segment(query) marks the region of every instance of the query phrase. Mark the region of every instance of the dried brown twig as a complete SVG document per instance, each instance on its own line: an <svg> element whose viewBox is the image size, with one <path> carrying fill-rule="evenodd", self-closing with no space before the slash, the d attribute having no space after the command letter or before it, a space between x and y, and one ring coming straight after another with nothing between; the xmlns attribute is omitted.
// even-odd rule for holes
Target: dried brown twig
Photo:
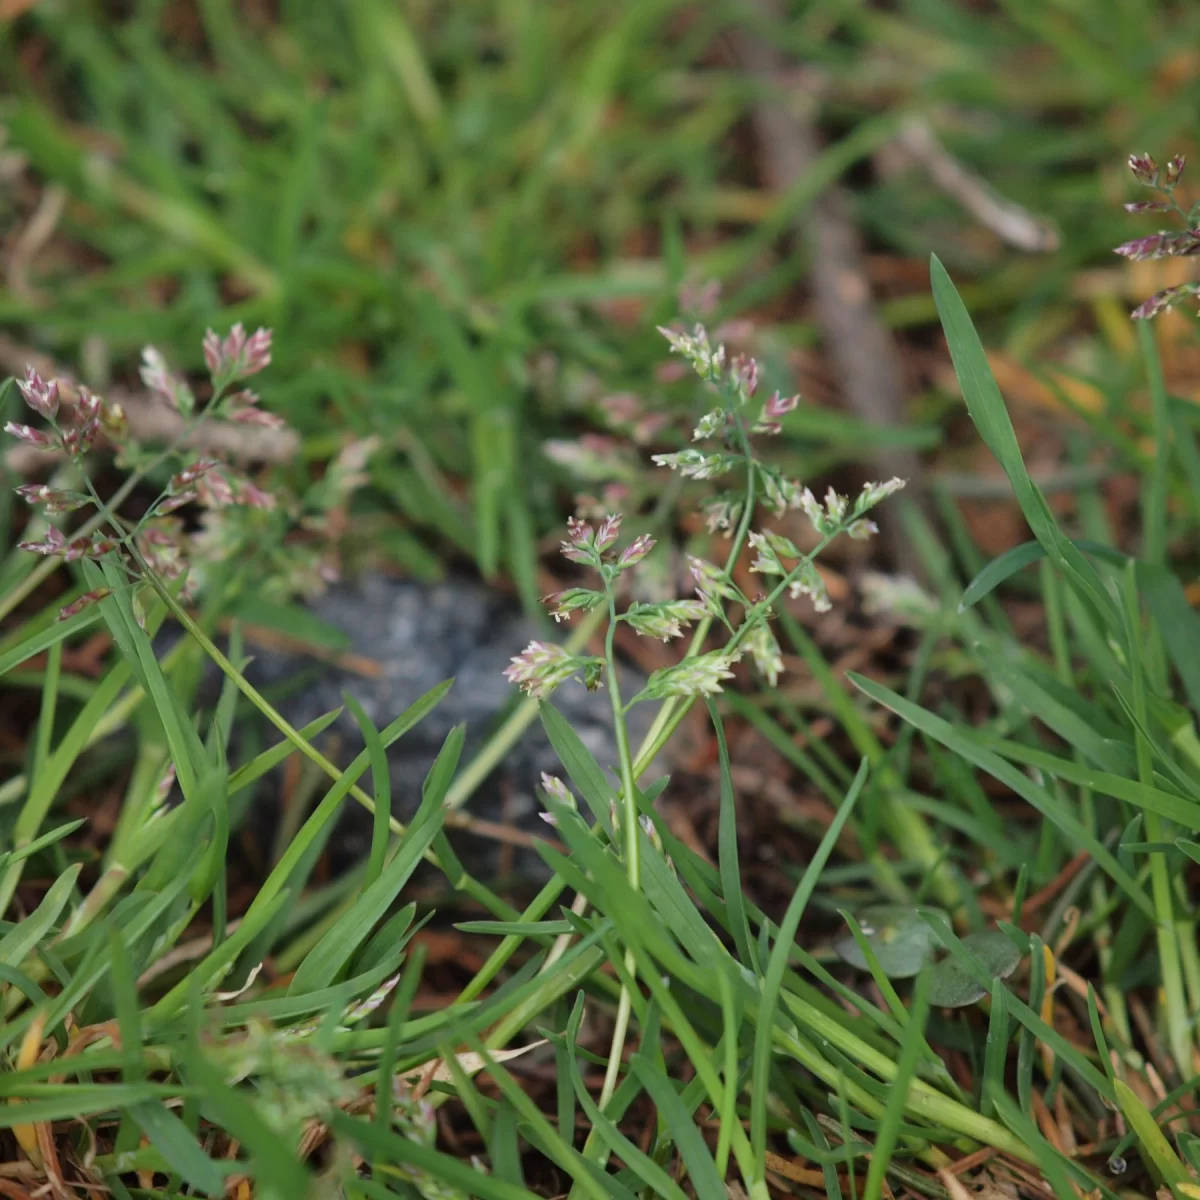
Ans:
<svg viewBox="0 0 1200 1200"><path fill-rule="evenodd" d="M967 167L946 149L927 120L914 116L904 123L895 142L885 149L888 153L914 161L924 170L934 184L958 203L981 224L1011 246L1030 253L1049 253L1058 249L1061 239L1058 231L1048 219L1032 213L1013 201L1001 195L985 180Z"/></svg>

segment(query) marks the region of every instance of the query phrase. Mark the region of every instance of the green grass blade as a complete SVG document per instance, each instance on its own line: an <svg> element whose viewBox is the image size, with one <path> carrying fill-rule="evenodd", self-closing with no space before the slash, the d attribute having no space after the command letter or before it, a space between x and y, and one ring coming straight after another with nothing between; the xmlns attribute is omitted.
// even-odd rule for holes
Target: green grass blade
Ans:
<svg viewBox="0 0 1200 1200"><path fill-rule="evenodd" d="M698 1200L727 1200L725 1185L717 1173L715 1163L704 1139L680 1098L672 1082L649 1060L639 1053L631 1059L630 1067L658 1109L659 1117L670 1133L686 1168ZM760 1081L764 1092L767 1082L765 1078Z"/></svg>
<svg viewBox="0 0 1200 1200"><path fill-rule="evenodd" d="M799 883L783 919L768 961L761 987L761 1013L756 1031L751 1078L756 1082L751 1097L751 1142L759 1183L764 1179L767 1130L767 1099L773 1026L773 1019L792 947L807 903L866 782L868 765L864 759L842 805L830 825Z"/></svg>
<svg viewBox="0 0 1200 1200"><path fill-rule="evenodd" d="M1071 843L1085 849L1122 889L1146 916L1153 917L1153 905L1136 880L1080 821L1054 796L998 756L980 746L946 721L904 699L891 690L851 672L848 677L866 694L945 746L1004 783L1062 830Z"/></svg>
<svg viewBox="0 0 1200 1200"><path fill-rule="evenodd" d="M962 393L970 415L984 441L1009 478L1017 500L1038 542L1100 612L1115 615L1115 608L1093 567L1062 533L1045 500L1027 472L1016 435L981 342L963 302L941 262L934 256L931 261L932 289Z"/></svg>
<svg viewBox="0 0 1200 1200"><path fill-rule="evenodd" d="M878 1129L863 1192L863 1200L880 1200L889 1163L898 1142L909 1090L924 1043L924 1033L929 1010L929 975L926 970L918 976L914 990L912 1005L897 1062L897 1073L890 1089L885 1110Z"/></svg>
<svg viewBox="0 0 1200 1200"><path fill-rule="evenodd" d="M153 1100L131 1105L129 1113L152 1145L161 1155L166 1165L192 1187L214 1195L220 1194L224 1187L224 1177L218 1167L201 1149L194 1134L161 1101Z"/></svg>
<svg viewBox="0 0 1200 1200"><path fill-rule="evenodd" d="M751 968L755 963L744 904L738 849L736 798L733 787L728 748L722 720L713 699L707 698L707 706L717 741L720 775L720 798L718 848L718 860L730 931L734 939L739 959Z"/></svg>
<svg viewBox="0 0 1200 1200"><path fill-rule="evenodd" d="M391 802L391 781L386 749L377 729L357 700L348 693L344 693L344 700L355 719L362 735L371 766L375 810L373 814L372 840L368 862L362 885L364 892L378 879L383 870L390 832Z"/></svg>

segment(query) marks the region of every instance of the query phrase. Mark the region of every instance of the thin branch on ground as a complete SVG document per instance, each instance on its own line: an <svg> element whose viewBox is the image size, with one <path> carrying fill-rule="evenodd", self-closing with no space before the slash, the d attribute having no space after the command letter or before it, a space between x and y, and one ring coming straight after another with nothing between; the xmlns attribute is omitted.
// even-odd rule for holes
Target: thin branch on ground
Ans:
<svg viewBox="0 0 1200 1200"><path fill-rule="evenodd" d="M839 187L828 188L805 213L801 233L811 258L811 279L818 319L849 409L864 422L877 427L899 427L906 421L900 360L889 332L878 315L868 280L860 238L850 215L848 200ZM761 169L769 187L782 194L806 174L820 153L811 96L782 91L776 82L791 65L778 48L748 29L739 38L738 53L747 69L757 78L761 98L754 108L754 121L762 151ZM921 472L917 455L908 448L891 447L878 450L873 458L880 476L906 478L918 496ZM895 567L916 563L900 522L892 520L883 527L884 546ZM755 0L764 23L779 19L777 0Z"/></svg>

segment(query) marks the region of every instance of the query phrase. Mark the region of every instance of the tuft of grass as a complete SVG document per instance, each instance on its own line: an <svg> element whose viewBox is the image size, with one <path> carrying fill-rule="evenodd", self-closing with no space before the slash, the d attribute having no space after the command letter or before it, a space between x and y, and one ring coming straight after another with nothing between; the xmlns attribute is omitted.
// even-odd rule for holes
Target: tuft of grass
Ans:
<svg viewBox="0 0 1200 1200"><path fill-rule="evenodd" d="M965 120L936 113L950 147L1014 198L1062 225L1063 254L1029 265L969 237L950 204L909 173L869 181L857 199L865 228L894 254L922 258L938 240L963 289L935 259L931 287L884 303L894 328L942 323L969 419L1003 471L1033 540L987 562L943 487L944 532L910 515L932 591L893 596L917 636L899 677L839 679L805 624L781 612L779 630L816 685L810 693L723 694L711 703L721 797L713 862L668 827L652 801L673 783L642 778L695 697L670 699L646 747L623 747L619 787L554 710L526 701L477 762L459 767L460 731L449 737L408 829L390 821L385 752L445 695L439 688L378 731L356 710L366 750L341 768L315 745L327 719L295 731L244 681L236 632L226 655L212 641L220 617L249 613L237 564L197 614L160 582L141 613L110 562L73 567L64 598L14 549L0 564L0 677L33 692L26 751L0 787L0 1140L27 1182L105 1188L117 1195L576 1196L754 1196L821 1187L829 1194L944 1193L947 1172L977 1150L994 1182L1035 1180L1059 1196L1198 1186L1195 1101L1200 980L1194 880L1200 812L1198 624L1187 590L1200 512L1195 406L1170 388L1153 335L1121 335L1122 275L1073 281L1118 239L1099 203L1130 140L1187 131L1196 85L1175 81L1197 14L1161 3L1120 4L1106 23L1021 0L990 10L928 0L901 13L814 3L778 34L821 69L830 126L846 130L795 195L764 196L742 177L734 148L754 86L705 54L743 14L674 3L285 6L276 24L225 0L136 6L128 16L39 5L0 35L8 145L69 199L36 287L0 294L2 320L105 385L149 339L192 368L203 328L242 320L280 328L271 401L303 437L281 481L320 510L321 474L346 443L379 438L350 533L416 572L455 556L512 579L533 608L541 535L557 523L561 490L591 485L541 449L600 421L595 400L631 388L686 419L692 399L652 379L654 321L673 318L681 286L721 277L719 318L782 306L764 340L764 377L814 336L787 306L804 263L770 256L774 242L827 182L864 161L932 95ZM538 712L595 824L553 805L565 853L542 849L555 878L521 910L463 871L440 824ZM1027 358L1086 311L1099 327L1089 381L1102 403L1078 409L1067 517L1031 469L968 309L989 314L988 338ZM726 725L736 720L764 735L831 810L776 911L754 886ZM297 753L329 783L252 899L235 904L227 852L248 784ZM485 963L430 999L424 911L405 894L422 859L442 870L465 936L488 938ZM790 414L778 462L808 479L851 459L869 436L854 423L807 405ZM369 860L332 886L313 879L324 836L348 800L377 810ZM1142 483L1140 537L1111 528L1094 455ZM241 763L224 757L238 693L274 723L281 740ZM114 647L95 678L70 670L67 657L100 631ZM216 709L197 709L193 680L206 654L226 677ZM869 437L929 448L939 437L932 423ZM853 952L829 949L826 915L845 910ZM1011 596L1036 604L1043 630L1017 635ZM117 813L110 835L93 837L95 794ZM161 657L152 637L170 619L187 637ZM99 603L57 623L54 610L104 587ZM583 659L595 619L573 631L569 651ZM957 400L928 398L937 421L957 416ZM169 764L183 800L163 800Z"/></svg>

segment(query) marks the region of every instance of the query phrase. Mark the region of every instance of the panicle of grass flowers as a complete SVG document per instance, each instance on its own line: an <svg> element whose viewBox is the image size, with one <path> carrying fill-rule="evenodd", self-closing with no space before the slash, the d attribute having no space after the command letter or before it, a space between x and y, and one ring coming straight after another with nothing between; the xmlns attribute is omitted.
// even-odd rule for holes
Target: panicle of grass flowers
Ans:
<svg viewBox="0 0 1200 1200"><path fill-rule="evenodd" d="M28 407L49 422L53 422L59 410L60 400L59 386L57 380L45 381L32 366L26 366L25 379L17 383L18 389Z"/></svg>
<svg viewBox="0 0 1200 1200"><path fill-rule="evenodd" d="M728 473L742 461L738 456L722 453L706 454L699 450L689 448L678 452L651 455L651 459L657 465L680 471L681 477L702 480L717 478Z"/></svg>
<svg viewBox="0 0 1200 1200"><path fill-rule="evenodd" d="M50 452L61 449L61 441L58 437L41 430L22 423L8 421L3 428L6 434L38 449Z"/></svg>
<svg viewBox="0 0 1200 1200"><path fill-rule="evenodd" d="M684 600L656 603L634 603L619 617L640 635L652 637L666 642L683 634L683 627L704 619L708 614L708 607L702 600Z"/></svg>
<svg viewBox="0 0 1200 1200"><path fill-rule="evenodd" d="M240 322L233 326L226 338L222 340L212 329L207 330L203 342L203 351L206 364L214 382L225 384L256 374L267 367L271 360L272 333L270 329L260 328L248 337L243 326Z"/></svg>
<svg viewBox="0 0 1200 1200"><path fill-rule="evenodd" d="M220 406L220 415L233 422L278 431L287 427L282 417L259 407L259 396L251 390L244 389L230 395Z"/></svg>
<svg viewBox="0 0 1200 1200"><path fill-rule="evenodd" d="M701 507L706 527L710 533L720 533L730 537L740 520L744 505L744 498L738 493L722 493L702 503Z"/></svg>
<svg viewBox="0 0 1200 1200"><path fill-rule="evenodd" d="M117 548L117 542L110 537L98 534L82 536L68 540L55 526L49 526L41 541L24 541L17 544L24 551L48 557L60 557L67 563L82 559L100 559Z"/></svg>
<svg viewBox="0 0 1200 1200"><path fill-rule="evenodd" d="M542 453L553 462L569 471L577 480L590 484L618 482L627 484L634 479L639 466L639 460L628 446L610 434L588 432L574 439L548 439L542 443Z"/></svg>
<svg viewBox="0 0 1200 1200"><path fill-rule="evenodd" d="M619 612L617 589L621 572L644 561L655 542L645 533L618 552L620 516L605 515L597 528L579 517L569 517L561 551L568 560L597 570L603 589L572 587L545 599L555 618L608 606L609 622L603 658L582 658L561 647L533 641L507 667L505 677L531 695L543 699L569 678L582 674L586 686L597 687L606 667L616 730L621 786L611 795L609 833L614 845L621 845L630 887L641 887L639 828L659 856L666 856L653 819L638 811L637 767L630 750L625 714L640 701L665 701L658 717L666 719L656 749L678 725L692 700L719 694L746 653L769 687L775 687L784 668L783 652L770 625L776 598L787 589L793 598L808 594L819 612L831 608L827 590L817 567L784 534L749 529L756 494L778 513L803 508L824 542L844 533L857 538L869 536L877 527L863 514L904 484L900 479L868 484L854 503L830 488L822 505L810 491L756 458L748 440L751 433L774 435L782 431L782 418L797 407L800 397L773 392L748 430L741 410L754 398L760 381L757 362L740 355L727 365L724 346L714 347L702 325L689 334L660 329L672 347L719 396L719 403L702 416L692 432L695 442L722 437L723 448L710 452L694 447L650 456L653 462L696 480L710 480L743 466L747 483L740 492L726 491L709 499L703 507L709 530L738 530L725 570L697 556L688 556L688 567L695 584L696 599L635 599ZM621 621L639 635L668 641L681 636L686 626L698 624L691 652L675 665L653 671L640 693L623 703L614 655L616 625ZM747 599L729 576L745 538L756 553L750 570L778 579L770 595ZM630 1002L629 986L623 983L600 1103L603 1107L615 1088L623 1053ZM732 634L725 648L702 652L703 639L717 621ZM543 793L562 803L565 784L543 777ZM743 607L742 625L736 629L724 611L728 602ZM554 810L540 814L552 826L559 821ZM626 969L636 973L636 961L627 954Z"/></svg>
<svg viewBox="0 0 1200 1200"><path fill-rule="evenodd" d="M860 516L886 499L903 489L906 485L905 481L897 477L883 482L869 482L865 484L854 506L854 516Z"/></svg>
<svg viewBox="0 0 1200 1200"><path fill-rule="evenodd" d="M622 517L618 514L609 514L601 521L595 533L594 543L596 551L601 555L615 543L619 534Z"/></svg>
<svg viewBox="0 0 1200 1200"><path fill-rule="evenodd" d="M561 778L542 772L540 782L540 789L544 797L563 807L573 811L578 811L576 798ZM543 811L538 814L544 822L552 826L557 826L558 820L556 814L550 811Z"/></svg>
<svg viewBox="0 0 1200 1200"><path fill-rule="evenodd" d="M1138 320L1150 319L1187 298L1200 293L1200 283L1185 283L1161 290L1150 297L1132 310L1131 317Z"/></svg>
<svg viewBox="0 0 1200 1200"><path fill-rule="evenodd" d="M831 611L832 605L825 583L816 566L810 560L806 560L799 565L794 577L789 584L789 594L793 600L805 595L810 599L815 610L819 613Z"/></svg>
<svg viewBox="0 0 1200 1200"><path fill-rule="evenodd" d="M732 360L729 371L729 381L739 408L755 397L759 382L759 365L755 359L744 354L739 354Z"/></svg>
<svg viewBox="0 0 1200 1200"><path fill-rule="evenodd" d="M781 647L768 621L765 619L753 625L743 641L743 645L761 675L771 689L776 687L783 670L783 659Z"/></svg>
<svg viewBox="0 0 1200 1200"><path fill-rule="evenodd" d="M664 851L664 843L656 825L650 815L642 812L639 817L639 826L655 851L661 855Z"/></svg>
<svg viewBox="0 0 1200 1200"><path fill-rule="evenodd" d="M621 392L604 396L597 403L598 414L611 430L621 433L638 445L647 445L662 433L671 420L669 413L648 411L641 397L631 392Z"/></svg>
<svg viewBox="0 0 1200 1200"><path fill-rule="evenodd" d="M64 621L76 615L111 594L111 589L103 587L84 593L71 603L61 608L59 612L59 620Z"/></svg>
<svg viewBox="0 0 1200 1200"><path fill-rule="evenodd" d="M1115 248L1114 252L1134 262L1153 260L1169 257L1181 257L1193 255L1200 249L1200 232L1192 230L1176 231L1162 231L1127 242Z"/></svg>
<svg viewBox="0 0 1200 1200"><path fill-rule="evenodd" d="M17 487L14 492L32 506L40 506L47 515L58 515L68 513L91 503L91 498L85 494L69 490L55 489L43 484L32 484Z"/></svg>
<svg viewBox="0 0 1200 1200"><path fill-rule="evenodd" d="M597 548L595 531L590 524L580 519L569 517L567 524L568 539L560 544L561 554L570 561L596 567L600 566L600 553Z"/></svg>
<svg viewBox="0 0 1200 1200"><path fill-rule="evenodd" d="M726 351L723 345L713 346L703 325L697 324L691 334L678 332L662 326L657 328L670 344L672 351L684 358L701 377L715 383L722 375L726 362Z"/></svg>
<svg viewBox="0 0 1200 1200"><path fill-rule="evenodd" d="M657 541L650 535L645 533L638 536L619 554L616 565L621 571L630 568L641 562L650 553Z"/></svg>
<svg viewBox="0 0 1200 1200"><path fill-rule="evenodd" d="M691 656L674 666L655 671L650 677L640 698L659 700L674 696L685 697L712 696L721 692L723 682L734 677L733 665L741 659L741 651L730 652L721 650Z"/></svg>
<svg viewBox="0 0 1200 1200"><path fill-rule="evenodd" d="M603 661L595 657L570 655L562 646L533 640L521 654L513 657L504 672L506 678L535 699L546 699L564 682L581 674L584 683L590 692L600 687Z"/></svg>
<svg viewBox="0 0 1200 1200"><path fill-rule="evenodd" d="M577 807L574 795L561 778L542 772L540 781L542 791L550 798L562 805L573 809Z"/></svg>
<svg viewBox="0 0 1200 1200"><path fill-rule="evenodd" d="M136 580L146 568L171 581L187 576L190 544L182 524L167 515L193 502L212 510L234 506L247 510L273 508L277 498L218 459L181 455L178 449L183 440L156 456L146 456L140 447L128 443L129 427L124 412L83 386L71 389L77 398L68 404L59 380L45 380L30 366L17 386L28 407L49 424L48 430L11 422L4 427L9 435L43 450L65 453L80 464L101 438L119 450L118 465L132 465L134 472L122 494L156 465L177 456L184 459L161 494L131 532L92 495L33 484L20 486L16 493L49 516L61 515L94 503L115 522L111 534L100 533L70 538L53 526L41 537L20 543L27 551L70 561L116 554L125 569ZM270 363L271 331L263 328L248 336L239 324L223 340L209 330L204 342L205 359L213 378L213 395L208 410L236 419L250 413L249 423L280 427L283 421L258 409L258 398L248 390L226 396L228 383L260 371ZM162 354L152 346L143 350L139 372L146 389L185 418L184 436L200 416L192 390L183 378L172 373ZM91 592L63 610L68 615L96 601Z"/></svg>
<svg viewBox="0 0 1200 1200"><path fill-rule="evenodd" d="M142 364L139 370L140 377L149 391L181 415L189 416L195 411L195 396L183 378L171 372L161 352L151 345L142 350Z"/></svg>
<svg viewBox="0 0 1200 1200"><path fill-rule="evenodd" d="M1156 187L1159 182L1159 173L1157 163L1149 154L1135 154L1130 155L1128 159L1128 165L1135 179L1140 183L1146 186Z"/></svg>
<svg viewBox="0 0 1200 1200"><path fill-rule="evenodd" d="M731 418L723 409L717 408L705 414L695 426L692 437L692 441L703 441L711 438L724 429L729 423ZM662 465L671 465L665 461L669 456L656 456L654 460Z"/></svg>
<svg viewBox="0 0 1200 1200"><path fill-rule="evenodd" d="M777 390L766 402L758 419L752 427L751 432L771 436L779 435L782 431L781 419L797 408L800 398L798 394L785 397Z"/></svg>
<svg viewBox="0 0 1200 1200"><path fill-rule="evenodd" d="M588 612L604 602L604 594L591 589L577 587L567 589L544 597L542 603L546 605L555 621L559 622L565 620L574 612Z"/></svg>
<svg viewBox="0 0 1200 1200"><path fill-rule="evenodd" d="M642 635L667 641L681 636L688 625L718 619L735 635L726 650L692 654L678 665L655 672L638 699L714 695L745 651L772 687L783 670L782 651L768 623L773 615L763 597L748 600L725 571L696 556L687 559L697 596L690 600L636 600L617 613L614 586L620 572L643 561L655 542L645 533L617 552L621 517L609 514L596 527L580 517L569 517L561 552L570 561L598 570L604 590L573 586L544 599L556 620L609 605L615 619ZM821 502L810 491L752 455L738 411L756 394L760 375L756 362L740 355L727 365L723 348L714 348L706 330L698 325L691 334L661 329L674 351L684 357L703 380L715 386L722 403L703 416L693 432L696 441L719 436L726 438L726 449L710 453L695 447L651 456L653 462L698 480L712 479L744 464L760 483L762 500L780 515L791 509L802 509L824 542L844 533L859 540L877 532L877 525L864 514L905 485L899 478L866 484L854 502L830 488ZM709 499L703 507L710 531L739 529L755 552L750 571L777 578L776 593L786 590L793 599L808 595L819 612L831 607L826 585L815 564L781 533L744 529L747 494L730 490ZM573 656L562 648L535 641L510 663L505 676L532 695L546 696L567 679L581 674L587 686L598 685L604 661ZM781 430L781 419L798 406L800 397L775 391L763 405L750 432L773 434ZM736 632L723 611L727 601L744 607L745 625Z"/></svg>
<svg viewBox="0 0 1200 1200"><path fill-rule="evenodd" d="M1200 204L1186 212L1178 203L1174 194L1186 164L1184 155L1174 155L1162 171L1149 154L1133 154L1127 162L1136 181L1157 191L1162 199L1155 201L1139 201L1128 203L1123 207L1131 213L1158 212L1174 212L1186 224L1183 230L1161 231L1129 241L1115 248L1115 253L1134 262L1160 259L1166 257L1190 257L1200 253ZM1200 284L1184 283L1161 290L1138 305L1131 313L1132 319L1143 320L1150 319L1200 293Z"/></svg>

